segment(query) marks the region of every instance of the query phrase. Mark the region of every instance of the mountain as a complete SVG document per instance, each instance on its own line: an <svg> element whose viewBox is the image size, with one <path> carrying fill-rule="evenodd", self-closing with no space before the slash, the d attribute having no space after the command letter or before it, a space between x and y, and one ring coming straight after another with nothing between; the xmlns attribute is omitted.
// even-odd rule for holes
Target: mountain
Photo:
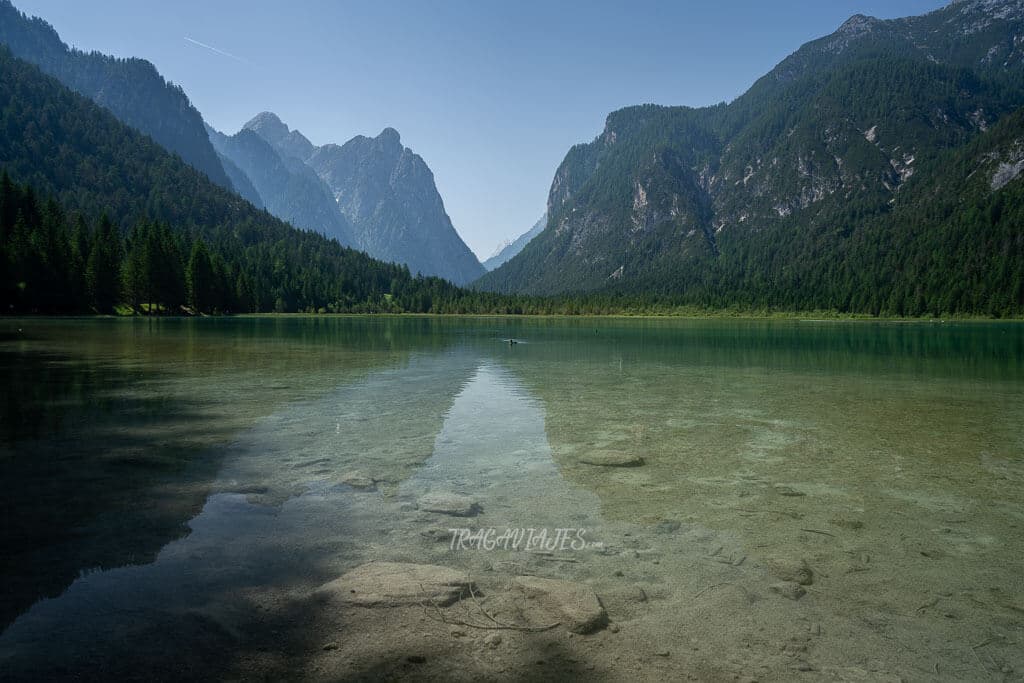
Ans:
<svg viewBox="0 0 1024 683"><path fill-rule="evenodd" d="M703 305L817 307L877 313L919 309L941 312L947 287L921 290L921 281L942 283L938 262L961 273L974 267L964 261L1004 229L1003 220L960 226L959 243L972 245L931 260L925 272L897 269L883 272L879 261L864 264L872 278L846 278L850 253L862 248L869 235L880 244L922 245L953 227L936 216L934 224L903 220L907 206L927 206L936 177L953 158L1024 107L1024 0L961 0L925 16L885 21L856 15L831 35L803 46L731 103L704 108L636 106L609 114L604 131L592 142L571 148L555 175L548 198L549 226L509 262L480 279L476 286L485 290L547 294L572 291L643 292ZM975 284L980 290L955 303L957 311L979 310L972 301L999 299L995 279ZM792 277L812 266L822 273L819 285L833 293L825 299ZM1021 257L1019 241L1008 243L1011 272ZM1011 200L1013 184L994 191ZM991 199L979 195L972 200L980 208ZM920 253L899 256L917 262ZM975 234L981 227L996 233Z"/></svg>
<svg viewBox="0 0 1024 683"><path fill-rule="evenodd" d="M485 269L489 271L493 270L502 265L516 255L537 235L546 227L548 217L546 212L534 225L531 229L514 240L503 244L493 255L482 263Z"/></svg>
<svg viewBox="0 0 1024 683"><path fill-rule="evenodd" d="M0 43L6 44L14 56L35 64L68 87L107 109L124 123L149 136L221 186L230 189L234 187L207 137L202 118L181 88L167 82L150 62L137 58L119 59L96 52L87 53L68 47L50 25L41 19L28 17L15 8L8 0L0 0Z"/></svg>
<svg viewBox="0 0 1024 683"><path fill-rule="evenodd" d="M222 166L227 174L235 191L244 199L248 201L258 208L266 208L262 198L250 180L247 174L230 159L218 151L218 157ZM209 127L208 132L212 143L214 135L221 135Z"/></svg>
<svg viewBox="0 0 1024 683"><path fill-rule="evenodd" d="M265 206L270 213L300 228L317 232L336 239L344 245L353 246L355 242L352 227L338 208L328 189L312 169L296 158L283 156L252 129L245 127L235 135L227 136L209 128L209 138L218 152L240 170L251 184L260 200L257 206Z"/></svg>
<svg viewBox="0 0 1024 683"><path fill-rule="evenodd" d="M5 311L42 312L110 311L117 303L146 304L174 313L187 303L195 311L446 311L458 306L465 293L437 278L414 278L404 266L380 262L316 233L299 230L244 201L87 98L81 96L0 46L0 264L0 304Z"/></svg>
<svg viewBox="0 0 1024 683"><path fill-rule="evenodd" d="M443 277L457 284L465 284L486 272L454 229L435 185L433 175L423 159L402 145L398 132L388 127L375 138L357 136L341 146L330 144L319 147L307 161L332 190L339 207L355 228L358 244L370 254L380 259L407 264L411 271Z"/></svg>
<svg viewBox="0 0 1024 683"><path fill-rule="evenodd" d="M378 259L406 264L411 271L445 278L457 284L466 284L486 272L453 227L434 183L433 175L423 159L402 145L398 131L387 127L377 138L358 136L341 145L332 144L316 147L297 131L292 131L273 114L265 111L246 124L246 128L258 134L284 156L303 160L329 188L338 208L353 227L356 245Z"/></svg>
<svg viewBox="0 0 1024 683"><path fill-rule="evenodd" d="M458 284L466 284L486 272L454 229L435 186L433 176L423 159L401 144L399 133L388 127L376 139L358 136L341 146L330 144L318 147L271 112L262 112L249 121L238 134L229 138L219 134L210 134L217 150L238 165L252 181L269 212L296 225L326 233L356 247L381 260L405 264L412 272L442 277Z"/></svg>
<svg viewBox="0 0 1024 683"><path fill-rule="evenodd" d="M262 112L245 124L244 128L253 132L265 141L286 158L292 158L304 161L308 159L316 150L315 146L297 130L291 130L274 114L270 112Z"/></svg>

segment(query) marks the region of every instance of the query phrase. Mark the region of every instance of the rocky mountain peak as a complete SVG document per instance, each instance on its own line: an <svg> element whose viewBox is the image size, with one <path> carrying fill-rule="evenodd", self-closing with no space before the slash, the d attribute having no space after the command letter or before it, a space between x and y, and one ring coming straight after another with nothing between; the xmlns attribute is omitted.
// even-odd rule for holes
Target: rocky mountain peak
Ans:
<svg viewBox="0 0 1024 683"><path fill-rule="evenodd" d="M290 131L287 125L283 123L277 115L269 111L265 111L258 114L245 124L243 128L253 131L268 141L275 141L288 135Z"/></svg>
<svg viewBox="0 0 1024 683"><path fill-rule="evenodd" d="M458 284L469 283L484 273L483 267L457 234L446 212L431 171L424 160L402 144L399 133L389 126L375 137L355 136L343 145L325 144L306 160L333 193L337 206L354 227L358 244L363 250L380 259L406 264L411 272L444 277Z"/></svg>
<svg viewBox="0 0 1024 683"><path fill-rule="evenodd" d="M400 152L402 148L401 138L399 132L395 129L391 127L385 127L375 140L387 149L394 149Z"/></svg>
<svg viewBox="0 0 1024 683"><path fill-rule="evenodd" d="M874 28L881 23L880 19L862 14L856 14L851 17L840 26L836 33L847 35L860 35L869 32Z"/></svg>
<svg viewBox="0 0 1024 683"><path fill-rule="evenodd" d="M243 129L252 131L273 147L286 158L290 157L303 160L309 157L315 150L314 145L297 130L292 130L274 113L266 111L256 116L244 125Z"/></svg>

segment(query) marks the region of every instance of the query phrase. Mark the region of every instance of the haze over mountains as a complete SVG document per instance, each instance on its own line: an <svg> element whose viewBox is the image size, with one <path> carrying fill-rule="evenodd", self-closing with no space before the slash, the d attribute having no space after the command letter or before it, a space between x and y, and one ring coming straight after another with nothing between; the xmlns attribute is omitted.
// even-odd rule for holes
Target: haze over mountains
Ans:
<svg viewBox="0 0 1024 683"><path fill-rule="evenodd" d="M316 230L383 260L406 264L412 272L443 277L457 284L465 284L485 273L483 268L452 226L434 182L433 175L423 159L402 145L398 131L387 127L375 138L357 136L343 145L329 144L317 147L270 112L262 112L247 123L240 132L231 137L210 133L218 152L246 172L269 211L299 227Z"/></svg>
<svg viewBox="0 0 1024 683"><path fill-rule="evenodd" d="M151 63L141 59L118 59L95 52L85 53L68 47L47 22L21 14L8 0L0 0L0 43L6 44L15 56L35 64L71 88L111 111L123 122L148 135L221 186L233 190L248 201L301 228L316 231L383 260L406 264L413 274L436 275L463 285L486 272L452 227L425 161L400 144L397 133L389 129L378 138L381 143L368 155L360 155L366 138L359 136L345 146L327 145L318 156L319 170L305 163L319 149L268 112L257 116L233 137L210 130L181 89L165 81ZM332 163L352 167L344 183L328 188L317 174L339 178L329 167Z"/></svg>
<svg viewBox="0 0 1024 683"><path fill-rule="evenodd" d="M269 212L299 228L315 231L336 239L345 246L357 246L352 227L339 210L328 189L313 170L297 159L283 156L256 132L248 128L244 128L231 137L210 129L210 138L215 148L227 163L237 167L254 188L257 199L256 205L265 207Z"/></svg>
<svg viewBox="0 0 1024 683"><path fill-rule="evenodd" d="M548 216L546 212L529 230L513 240L505 242L491 257L482 262L482 264L486 270L490 271L502 265L519 253L531 240L543 231L547 224Z"/></svg>
<svg viewBox="0 0 1024 683"><path fill-rule="evenodd" d="M87 53L68 47L50 25L40 18L29 18L16 9L8 0L0 0L0 43L5 44L14 56L37 65L46 73L55 77L68 87L109 110L124 123L148 135L165 148L179 155L188 163L222 187L234 189L207 136L201 115L191 104L182 89L167 82L150 62L142 59L119 59L96 52Z"/></svg>
<svg viewBox="0 0 1024 683"><path fill-rule="evenodd" d="M254 312L463 312L481 304L492 309L500 297L472 294L436 277L413 277L405 266L381 262L315 232L299 230L222 187L143 134L118 120L111 112L75 92L0 46L0 264L0 305L6 313L49 313L116 312L191 314Z"/></svg>

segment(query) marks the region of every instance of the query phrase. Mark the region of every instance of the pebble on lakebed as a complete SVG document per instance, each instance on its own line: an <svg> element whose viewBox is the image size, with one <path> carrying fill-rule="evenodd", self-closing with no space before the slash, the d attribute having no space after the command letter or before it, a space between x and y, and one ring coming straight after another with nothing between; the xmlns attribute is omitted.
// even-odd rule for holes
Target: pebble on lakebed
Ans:
<svg viewBox="0 0 1024 683"><path fill-rule="evenodd" d="M481 510L479 503L473 498L450 493L432 493L419 498L416 506L423 511L449 515L459 517L470 517L479 514Z"/></svg>
<svg viewBox="0 0 1024 683"><path fill-rule="evenodd" d="M806 495L805 493L787 485L781 484L774 485L775 492L784 497L802 497Z"/></svg>
<svg viewBox="0 0 1024 683"><path fill-rule="evenodd" d="M786 581L773 584L769 587L771 591L776 593L791 600L798 600L806 594L806 590L799 583Z"/></svg>
<svg viewBox="0 0 1024 683"><path fill-rule="evenodd" d="M376 480L358 471L352 471L342 474L339 478L340 482L357 489L370 489L375 487Z"/></svg>
<svg viewBox="0 0 1024 683"><path fill-rule="evenodd" d="M453 530L445 528L433 527L420 531L420 536L426 539L437 542L445 541L446 542L450 541L454 535Z"/></svg>
<svg viewBox="0 0 1024 683"><path fill-rule="evenodd" d="M532 576L516 576L511 581L513 589L521 592L526 598L530 611L544 611L558 616L561 624L571 632L578 634L588 634L603 628L608 624L608 616L602 603L589 586L568 581Z"/></svg>
<svg viewBox="0 0 1024 683"><path fill-rule="evenodd" d="M623 452L605 451L598 451L580 457L579 462L587 465L607 467L638 467L644 464L643 458L637 455Z"/></svg>
<svg viewBox="0 0 1024 683"><path fill-rule="evenodd" d="M317 595L323 599L367 607L390 607L428 603L438 606L448 606L459 600L473 589L474 585L466 573L446 567L430 565L374 561L357 567L318 589Z"/></svg>
<svg viewBox="0 0 1024 683"><path fill-rule="evenodd" d="M769 571L774 577L783 581L796 583L802 585L811 585L813 582L813 572L804 559L774 557L776 558L769 558L766 563Z"/></svg>

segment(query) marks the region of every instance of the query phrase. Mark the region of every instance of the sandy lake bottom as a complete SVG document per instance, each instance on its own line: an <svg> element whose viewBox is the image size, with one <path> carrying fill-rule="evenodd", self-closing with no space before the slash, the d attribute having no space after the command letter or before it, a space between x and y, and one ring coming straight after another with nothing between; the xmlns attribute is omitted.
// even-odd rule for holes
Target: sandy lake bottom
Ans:
<svg viewBox="0 0 1024 683"><path fill-rule="evenodd" d="M367 318L352 317L207 320L5 320L0 331L0 362L7 389L0 433L4 558L0 679L590 680L839 681L1024 680L1024 326L1017 324L815 323L795 321Z"/></svg>

